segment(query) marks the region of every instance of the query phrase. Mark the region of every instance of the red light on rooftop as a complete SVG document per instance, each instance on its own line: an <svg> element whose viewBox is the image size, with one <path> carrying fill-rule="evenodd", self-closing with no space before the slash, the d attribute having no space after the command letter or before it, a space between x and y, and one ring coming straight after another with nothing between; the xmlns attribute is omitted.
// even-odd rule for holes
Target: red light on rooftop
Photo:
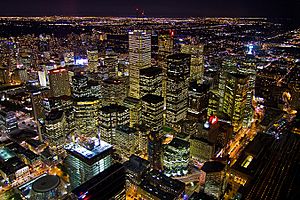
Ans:
<svg viewBox="0 0 300 200"><path fill-rule="evenodd" d="M174 37L175 33L174 31L171 31L171 37Z"/></svg>

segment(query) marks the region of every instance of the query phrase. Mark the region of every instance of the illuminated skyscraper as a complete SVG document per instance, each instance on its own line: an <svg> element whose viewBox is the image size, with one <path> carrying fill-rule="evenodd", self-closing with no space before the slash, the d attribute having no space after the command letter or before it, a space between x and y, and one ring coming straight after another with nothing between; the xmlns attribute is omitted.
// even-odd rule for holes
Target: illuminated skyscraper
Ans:
<svg viewBox="0 0 300 200"><path fill-rule="evenodd" d="M56 154L56 155L60 153L62 150L65 143L66 138L66 134L65 130L67 126L66 121L65 115L63 111L52 111L54 112L50 112L46 118L45 123L45 134L44 139L49 142L49 146L51 150L53 150Z"/></svg>
<svg viewBox="0 0 300 200"><path fill-rule="evenodd" d="M209 96L209 84L198 84L196 83L198 82L194 81L190 83L189 88L188 110L188 116L195 119L204 118L207 113L208 102Z"/></svg>
<svg viewBox="0 0 300 200"><path fill-rule="evenodd" d="M102 106L106 106L112 104L117 104L121 105L126 97L127 93L126 81L123 79L108 78L108 79L103 80L101 86L101 92Z"/></svg>
<svg viewBox="0 0 300 200"><path fill-rule="evenodd" d="M99 118L100 124L100 129L101 137L103 140L112 144L115 144L116 129L118 125L119 126L129 124L129 111L126 107L118 105L110 105L101 108L99 113L100 119Z"/></svg>
<svg viewBox="0 0 300 200"><path fill-rule="evenodd" d="M100 100L95 98L83 98L76 100L74 103L74 111L75 129L79 132L90 135L91 134L95 134L97 133L99 120L98 119L98 115L100 104Z"/></svg>
<svg viewBox="0 0 300 200"><path fill-rule="evenodd" d="M50 89L50 93L52 97L69 96L71 96L71 86L70 84L68 70L65 68L57 68L59 69L50 70L49 73Z"/></svg>
<svg viewBox="0 0 300 200"><path fill-rule="evenodd" d="M64 162L64 164L67 169L67 173L69 174L71 187L73 189L77 187L88 180L89 180L96 175L108 168L112 165L112 160L111 156L113 150L111 145L103 141L94 141L92 140L87 143L70 143L65 146L67 152L67 156Z"/></svg>
<svg viewBox="0 0 300 200"><path fill-rule="evenodd" d="M249 89L249 76L243 75L245 74L230 73L226 73L225 79L226 78L224 90L224 95L223 99L224 99L223 105L221 108L221 112L227 115L231 121L233 127L233 131L236 132L240 130L243 124L243 121L247 114L246 111L247 97L247 93Z"/></svg>
<svg viewBox="0 0 300 200"><path fill-rule="evenodd" d="M98 56L98 52L97 50L89 51L88 49L87 53L88 61L88 68L90 72L96 72L97 70L97 68L99 64L98 59L99 59Z"/></svg>
<svg viewBox="0 0 300 200"><path fill-rule="evenodd" d="M254 56L252 55L247 55L241 62L238 69L239 72L249 76L249 87L247 91L247 97L246 108L245 110L247 114L246 115L244 119L244 126L248 127L251 124L254 112L252 104L253 98L255 94L255 90L256 74L256 68L257 62Z"/></svg>
<svg viewBox="0 0 300 200"><path fill-rule="evenodd" d="M156 131L158 132L162 130L163 124L163 114L164 110L163 103L163 97L157 95L149 94L148 94L143 97L142 98L142 123L152 130L150 131Z"/></svg>
<svg viewBox="0 0 300 200"><path fill-rule="evenodd" d="M130 87L129 96L138 99L140 98L140 70L151 66L151 35L144 31L138 30L136 30L132 32L129 32L129 79Z"/></svg>
<svg viewBox="0 0 300 200"><path fill-rule="evenodd" d="M163 160L163 166L164 174L168 176L179 176L186 175L188 172L188 168L190 153L190 143L182 139L176 137L168 144L164 147Z"/></svg>
<svg viewBox="0 0 300 200"><path fill-rule="evenodd" d="M162 95L162 80L163 78L162 69L157 67L148 67L150 68L145 68L141 70L140 71L140 89L141 97L142 97L147 94L154 94L160 96Z"/></svg>
<svg viewBox="0 0 300 200"><path fill-rule="evenodd" d="M172 128L175 124L181 120L186 118L187 113L188 97L188 87L190 72L190 64L191 56L187 54L174 54L167 57L168 63L167 79L166 108L166 124Z"/></svg>
<svg viewBox="0 0 300 200"><path fill-rule="evenodd" d="M167 56L173 54L174 50L174 31L168 31L166 32L162 32L159 34L158 41L158 65L162 70L163 74L162 87L162 95L164 98L164 105L166 108L166 102L167 74L167 70L168 66L167 61Z"/></svg>
<svg viewBox="0 0 300 200"><path fill-rule="evenodd" d="M165 31L160 33L159 32L158 41L158 64L165 72L167 69L167 56L171 55L173 53L174 39L174 31Z"/></svg>
<svg viewBox="0 0 300 200"><path fill-rule="evenodd" d="M72 96L75 98L80 98L87 97L87 91L88 77L84 75L79 74L72 77Z"/></svg>
<svg viewBox="0 0 300 200"><path fill-rule="evenodd" d="M203 79L204 69L204 63L203 54L204 46L200 44L196 45L190 44L183 44L181 47L181 53L183 53L190 54L191 56L190 78L191 80L195 80L198 82L202 83Z"/></svg>

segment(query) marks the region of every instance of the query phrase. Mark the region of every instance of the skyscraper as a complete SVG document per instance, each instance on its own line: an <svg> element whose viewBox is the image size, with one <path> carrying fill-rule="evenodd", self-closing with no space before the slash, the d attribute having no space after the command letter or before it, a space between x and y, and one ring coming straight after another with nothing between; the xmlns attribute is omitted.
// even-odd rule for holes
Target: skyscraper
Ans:
<svg viewBox="0 0 300 200"><path fill-rule="evenodd" d="M190 153L190 143L180 138L176 137L168 144L164 147L163 160L163 167L164 173L168 176L179 176L186 175L188 172L188 168Z"/></svg>
<svg viewBox="0 0 300 200"><path fill-rule="evenodd" d="M114 104L111 105L100 108L99 114L100 120L99 118L100 124L100 129L101 137L103 140L112 144L115 144L115 140L116 130L117 126L129 124L129 111L126 107Z"/></svg>
<svg viewBox="0 0 300 200"><path fill-rule="evenodd" d="M67 152L67 156L64 162L64 164L70 177L70 182L72 190L75 188L111 166L112 162L111 153L112 155L112 145L109 144L101 140L97 141L90 141L91 144L83 143L82 144L76 143L70 143L65 146ZM98 144L95 143L98 142Z"/></svg>
<svg viewBox="0 0 300 200"><path fill-rule="evenodd" d="M155 131L159 132L162 130L163 124L163 115L164 111L163 102L163 97L156 95L150 94L148 94L142 97L142 123L148 127L151 131Z"/></svg>
<svg viewBox="0 0 300 200"><path fill-rule="evenodd" d="M72 96L75 98L80 98L87 97L87 89L88 77L84 75L80 74L79 74L72 77Z"/></svg>
<svg viewBox="0 0 300 200"><path fill-rule="evenodd" d="M129 79L130 87L129 96L138 99L140 98L140 70L151 66L151 35L149 34L145 31L139 30L134 30L136 31L129 32Z"/></svg>
<svg viewBox="0 0 300 200"><path fill-rule="evenodd" d="M99 120L98 119L98 115L100 104L100 100L95 98L83 98L76 100L74 103L74 109L75 129L80 132L88 135L97 133Z"/></svg>
<svg viewBox="0 0 300 200"><path fill-rule="evenodd" d="M173 54L167 57L168 63L167 79L166 108L166 124L171 127L176 123L185 118L187 113L188 95L188 87L190 72L190 64L191 56L187 54Z"/></svg>
<svg viewBox="0 0 300 200"><path fill-rule="evenodd" d="M158 39L158 65L162 70L163 75L162 84L162 95L164 98L164 105L166 108L166 101L167 75L167 70L168 66L167 61L167 56L173 54L174 50L174 31L170 30L171 31L164 31L159 34Z"/></svg>
<svg viewBox="0 0 300 200"><path fill-rule="evenodd" d="M221 109L221 112L227 115L231 121L233 127L233 131L235 132L239 131L242 127L244 118L246 117L247 113L245 112L246 110L247 96L247 92L249 88L248 84L249 80L249 76L243 75L245 74L230 73L226 73L225 79L226 78L224 90L224 95L223 99L224 99L223 105Z"/></svg>
<svg viewBox="0 0 300 200"><path fill-rule="evenodd" d="M191 62L190 75L190 79L202 83L203 79L204 69L204 61L203 56L204 46L200 44L195 45L193 44L183 44L181 47L181 53L191 54Z"/></svg>
<svg viewBox="0 0 300 200"><path fill-rule="evenodd" d="M71 96L71 86L70 84L68 70L65 68L57 68L59 69L50 70L49 73L50 89L50 93L52 97L69 96Z"/></svg>
<svg viewBox="0 0 300 200"><path fill-rule="evenodd" d="M45 121L45 137L44 139L49 142L49 146L51 150L52 150L57 154L61 153L62 150L65 143L66 138L66 134L65 130L67 126L66 121L65 115L63 111L57 111L57 110L49 113Z"/></svg>
<svg viewBox="0 0 300 200"><path fill-rule="evenodd" d="M99 66L98 57L98 50L94 50L90 51L88 49L87 53L88 61L88 70L91 72L96 72L97 70L98 64Z"/></svg>
<svg viewBox="0 0 300 200"><path fill-rule="evenodd" d="M141 70L140 71L140 96L142 97L147 94L154 94L160 96L162 95L162 80L163 78L162 69L157 67L148 67L150 68L145 68Z"/></svg>

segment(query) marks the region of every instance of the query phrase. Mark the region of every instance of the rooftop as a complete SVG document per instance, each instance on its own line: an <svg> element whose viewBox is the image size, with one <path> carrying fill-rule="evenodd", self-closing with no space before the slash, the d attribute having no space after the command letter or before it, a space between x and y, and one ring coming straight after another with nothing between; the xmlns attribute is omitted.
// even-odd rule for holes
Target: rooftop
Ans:
<svg viewBox="0 0 300 200"><path fill-rule="evenodd" d="M9 149L5 147L4 148L0 148L0 157L1 161L5 162L11 158L15 157L14 151L13 153L10 149Z"/></svg>
<svg viewBox="0 0 300 200"><path fill-rule="evenodd" d="M119 112L126 112L124 111L128 109L126 107L115 104L110 104L112 105L102 107L101 109L100 107L100 111L108 113Z"/></svg>
<svg viewBox="0 0 300 200"><path fill-rule="evenodd" d="M201 169L203 171L207 173L214 172L219 172L223 170L224 170L225 166L226 165L221 162L217 161L208 161L207 163L206 161Z"/></svg>
<svg viewBox="0 0 300 200"><path fill-rule="evenodd" d="M60 178L57 176L51 175L48 175L44 176L35 181L32 185L32 189L37 192L42 193L44 193L54 189L55 188L60 184Z"/></svg>
<svg viewBox="0 0 300 200"><path fill-rule="evenodd" d="M149 103L153 103L157 104L158 103L163 102L164 98L160 96L152 94L146 94L146 95L142 97L142 101L148 102Z"/></svg>
<svg viewBox="0 0 300 200"><path fill-rule="evenodd" d="M157 67L152 67L154 66L146 68L140 70L140 75L143 76L143 75L149 77L158 76L156 75L162 74L162 69Z"/></svg>
<svg viewBox="0 0 300 200"><path fill-rule="evenodd" d="M112 149L112 145L109 144L104 141L100 140L100 144L95 144L95 145L93 149L88 149L85 147L77 143L73 143L73 142L66 145L65 148L67 151L69 153L82 160L84 160L90 162L97 158L98 157L100 157L108 151Z"/></svg>

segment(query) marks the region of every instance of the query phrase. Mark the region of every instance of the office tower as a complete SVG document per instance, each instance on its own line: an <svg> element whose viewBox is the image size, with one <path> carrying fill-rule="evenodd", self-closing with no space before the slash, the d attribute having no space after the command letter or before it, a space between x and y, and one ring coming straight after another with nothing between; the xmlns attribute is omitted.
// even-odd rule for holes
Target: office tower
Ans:
<svg viewBox="0 0 300 200"><path fill-rule="evenodd" d="M192 136L190 139L190 154L192 159L201 163L203 163L210 160L213 156L215 151L215 145L211 142L205 138L203 137L196 136Z"/></svg>
<svg viewBox="0 0 300 200"><path fill-rule="evenodd" d="M75 199L108 199L121 200L125 200L125 169L123 165L119 163L115 163L86 182L82 184L73 190L72 192L77 198Z"/></svg>
<svg viewBox="0 0 300 200"><path fill-rule="evenodd" d="M175 137L170 143L164 146L163 161L163 170L165 175L170 176L183 176L187 174L188 172L188 168L190 153L190 144L189 142L177 137Z"/></svg>
<svg viewBox="0 0 300 200"><path fill-rule="evenodd" d="M162 138L161 138L159 133L157 132L150 132L148 136L148 161L150 162L151 168L159 170L163 169L162 168L162 152L163 148L162 143Z"/></svg>
<svg viewBox="0 0 300 200"><path fill-rule="evenodd" d="M246 127L249 127L251 123L253 118L254 112L252 104L253 98L255 94L256 73L257 61L252 55L251 55L247 55L240 63L238 68L238 72L246 75L249 76L249 81L247 93L247 99L245 111L247 114L244 119L243 125Z"/></svg>
<svg viewBox="0 0 300 200"><path fill-rule="evenodd" d="M173 53L174 45L174 36L175 32L172 30L168 30L170 31L161 31L158 36L158 64L163 70L167 70L167 56L171 55Z"/></svg>
<svg viewBox="0 0 300 200"><path fill-rule="evenodd" d="M98 98L100 99L101 97L101 82L92 80L89 80L88 82L89 92L91 97Z"/></svg>
<svg viewBox="0 0 300 200"><path fill-rule="evenodd" d="M67 52L63 54L65 65L68 65L66 66L70 65L74 65L75 63L74 52Z"/></svg>
<svg viewBox="0 0 300 200"><path fill-rule="evenodd" d="M107 71L106 76L111 77L115 77L117 76L118 68L118 59L116 55L116 57L112 56L107 57L103 59L104 66L101 66L107 68Z"/></svg>
<svg viewBox="0 0 300 200"><path fill-rule="evenodd" d="M142 97L142 124L144 124L149 130L159 132L162 130L163 124L163 115L164 111L163 102L163 97L156 95L152 94L148 94Z"/></svg>
<svg viewBox="0 0 300 200"><path fill-rule="evenodd" d="M33 116L35 120L44 119L45 117L45 111L43 105L44 98L46 98L49 93L49 90L47 89L35 89L30 91L30 95L32 104L33 112Z"/></svg>
<svg viewBox="0 0 300 200"><path fill-rule="evenodd" d="M190 54L191 56L190 78L192 80L194 80L198 82L198 83L202 83L203 79L204 71L204 59L203 57L204 45L200 44L182 44L181 47L181 53L183 53Z"/></svg>
<svg viewBox="0 0 300 200"><path fill-rule="evenodd" d="M220 100L220 96L218 92L218 89L211 89L209 92L209 98L207 112L207 116L215 115L219 115Z"/></svg>
<svg viewBox="0 0 300 200"><path fill-rule="evenodd" d="M65 146L65 150L67 151L67 156L64 161L64 165L67 169L67 173L69 174L71 187L73 189L77 187L90 179L111 166L112 164L112 159L111 155L113 150L111 145L101 140L95 140L91 140L87 142L81 143L70 143Z"/></svg>
<svg viewBox="0 0 300 200"><path fill-rule="evenodd" d="M91 72L96 72L98 71L97 67L99 66L98 58L99 60L98 55L98 50L93 50L91 51L87 50L88 64L88 70Z"/></svg>
<svg viewBox="0 0 300 200"><path fill-rule="evenodd" d="M166 125L172 127L181 120L186 118L187 113L188 97L188 85L190 73L190 55L186 54L174 54L167 57L168 65L167 77L166 110Z"/></svg>
<svg viewBox="0 0 300 200"><path fill-rule="evenodd" d="M143 199L164 200L173 200L180 199L184 196L185 184L179 180L175 180L171 178L166 176L162 173L156 170L152 170L144 175L144 179L140 185L137 189L137 195L138 199Z"/></svg>
<svg viewBox="0 0 300 200"><path fill-rule="evenodd" d="M132 97L138 99L140 98L140 70L151 66L151 35L144 31L138 30L134 30L136 31L129 32L129 82L130 84L129 97Z"/></svg>
<svg viewBox="0 0 300 200"><path fill-rule="evenodd" d="M167 70L168 66L167 61L167 56L173 54L174 50L174 31L170 30L171 31L161 31L163 32L159 33L158 40L158 65L162 70L163 75L162 84L162 95L164 98L164 105L166 108L166 99L167 79Z"/></svg>
<svg viewBox="0 0 300 200"><path fill-rule="evenodd" d="M154 94L160 96L162 95L162 80L163 78L162 69L157 67L148 67L150 68L145 68L140 70L140 89L141 97L145 96L147 94Z"/></svg>
<svg viewBox="0 0 300 200"><path fill-rule="evenodd" d="M64 111L59 111L55 110L51 112L50 112L46 118L45 121L45 131L44 138L49 144L50 149L57 155L58 155L63 152L63 147L66 141L66 132L67 124L65 115Z"/></svg>
<svg viewBox="0 0 300 200"><path fill-rule="evenodd" d="M30 192L30 200L36 200L41 199L54 200L62 198L64 192L66 192L65 186L58 176L54 175L47 175L43 176L34 181L32 185L32 189Z"/></svg>
<svg viewBox="0 0 300 200"><path fill-rule="evenodd" d="M247 94L249 88L248 84L249 80L249 76L248 76L241 74L227 73L225 77L226 77L225 85L224 90L224 98L223 96L224 102L221 111L228 116L232 123L233 127L233 131L235 132L239 131L242 127L244 118L247 116L245 115L251 114L246 112Z"/></svg>
<svg viewBox="0 0 300 200"><path fill-rule="evenodd" d="M88 81L88 77L83 74L77 74L72 77L72 96L75 98L81 98L89 96L87 94Z"/></svg>
<svg viewBox="0 0 300 200"><path fill-rule="evenodd" d="M205 162L202 168L201 169L204 173L205 171L205 181L204 192L207 194L212 196L217 199L220 199L224 193L226 180L226 165L218 161L208 161L210 162Z"/></svg>
<svg viewBox="0 0 300 200"><path fill-rule="evenodd" d="M132 154L134 154L139 151L139 140L140 140L139 136L139 132L137 129L129 127L128 125L119 125L121 126L117 126L116 129L114 141L115 143L114 148L116 149L116 153L124 160L128 159Z"/></svg>
<svg viewBox="0 0 300 200"><path fill-rule="evenodd" d="M129 124L129 111L126 107L114 104L111 105L102 107L99 112L99 121L101 138L105 141L111 143L111 144L115 144L116 129L118 125L119 126Z"/></svg>
<svg viewBox="0 0 300 200"><path fill-rule="evenodd" d="M196 120L203 119L206 117L208 104L209 102L209 84L205 83L201 84L198 84L198 83L194 81L190 83L189 87L188 96L189 94L188 101L188 116Z"/></svg>
<svg viewBox="0 0 300 200"><path fill-rule="evenodd" d="M0 113L0 129L4 132L8 134L17 129L18 129L18 122L16 117L16 113L13 111L11 111L6 108L1 108Z"/></svg>
<svg viewBox="0 0 300 200"><path fill-rule="evenodd" d="M126 97L127 93L127 89L125 80L121 79L112 78L108 78L108 79L103 80L101 84L101 92L102 106L106 106L112 104L117 104L121 105Z"/></svg>
<svg viewBox="0 0 300 200"><path fill-rule="evenodd" d="M129 121L130 127L132 127L139 126L141 122L140 123L141 115L141 110L142 104L140 100L135 98L130 97L126 97L124 100L124 106L128 108L129 109L130 119L130 123Z"/></svg>
<svg viewBox="0 0 300 200"><path fill-rule="evenodd" d="M74 112L75 128L78 132L89 135L92 134L96 134L98 129L99 117L98 112L99 114L100 101L99 99L93 98L83 98L74 101Z"/></svg>
<svg viewBox="0 0 300 200"><path fill-rule="evenodd" d="M59 69L50 70L49 73L50 91L51 96L54 97L67 96L71 96L71 86L70 84L68 70L65 68L57 68Z"/></svg>

